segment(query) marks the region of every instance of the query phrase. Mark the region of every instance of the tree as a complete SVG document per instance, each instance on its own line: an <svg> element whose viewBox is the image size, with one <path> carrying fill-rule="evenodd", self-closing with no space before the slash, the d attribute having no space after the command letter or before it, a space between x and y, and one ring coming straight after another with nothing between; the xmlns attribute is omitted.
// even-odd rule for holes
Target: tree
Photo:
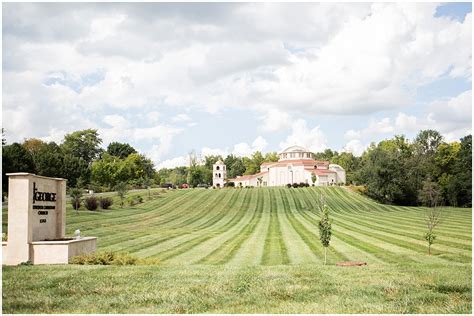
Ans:
<svg viewBox="0 0 474 316"><path fill-rule="evenodd" d="M460 206L472 207L472 137L473 136L469 135L461 139L460 148L458 152L457 158L454 163L453 172L455 176L454 180L455 182L457 204Z"/></svg>
<svg viewBox="0 0 474 316"><path fill-rule="evenodd" d="M70 154L65 154L63 157L63 161L61 171L61 176L68 180L68 186L75 187L79 178L83 179L83 181L88 183L91 175L91 170L89 166L86 161L81 158L74 156Z"/></svg>
<svg viewBox="0 0 474 316"><path fill-rule="evenodd" d="M41 146L41 148L35 152L33 159L34 160L36 173L39 175L50 177L65 177L62 173L63 167L64 154L58 145L54 141ZM72 185L69 182L68 185ZM28 146L23 145L27 148Z"/></svg>
<svg viewBox="0 0 474 316"><path fill-rule="evenodd" d="M247 175L255 174L259 172L260 170L260 165L264 162L264 158L260 151L257 151L252 154L251 158L243 157L243 162L245 166L245 170L244 174Z"/></svg>
<svg viewBox="0 0 474 316"><path fill-rule="evenodd" d="M78 188L73 188L70 190L71 202L73 207L77 214L79 207L80 209L82 194L82 190Z"/></svg>
<svg viewBox="0 0 474 316"><path fill-rule="evenodd" d="M320 220L318 224L320 237L320 240L324 248L324 263L326 266L327 260L327 249L330 244L332 224L332 220L329 219L329 208L324 202L322 194L319 202L318 207L320 210L321 215L320 216Z"/></svg>
<svg viewBox="0 0 474 316"><path fill-rule="evenodd" d="M18 143L14 143L10 145L6 145L2 147L2 179L3 183L2 190L4 192L8 192L8 179L5 173L24 172L31 173L35 173L35 168L33 160L31 156L27 150L22 146Z"/></svg>
<svg viewBox="0 0 474 316"><path fill-rule="evenodd" d="M119 158L123 159L127 158L130 154L137 153L137 151L130 145L126 143L113 142L108 145L107 149L107 153L113 156L119 157Z"/></svg>
<svg viewBox="0 0 474 316"><path fill-rule="evenodd" d="M101 152L100 144L102 143L102 139L99 136L97 130L93 129L82 130L73 132L65 135L64 140L62 147L64 149L65 153L69 153L75 157L83 159L87 164L91 164L91 163Z"/></svg>
<svg viewBox="0 0 474 316"><path fill-rule="evenodd" d="M429 178L423 182L423 187L421 191L419 193L418 199L422 204L423 205L429 207L435 207L441 204L442 203L442 199L441 190L439 189L439 185L435 182L431 181L431 179Z"/></svg>
<svg viewBox="0 0 474 316"><path fill-rule="evenodd" d="M442 208L439 206L441 202L441 194L437 184L428 179L423 182L423 187L420 193L419 199L427 207L424 212L425 222L427 226L427 232L424 237L428 244L428 254L431 255L431 246L436 238L434 231L435 227L439 224L441 218L442 212Z"/></svg>
<svg viewBox="0 0 474 316"><path fill-rule="evenodd" d="M125 197L127 193L128 192L126 183L124 182L119 182L115 187L116 192L117 190L117 195L119 196L121 203L120 201L121 208L123 208L124 202Z"/></svg>
<svg viewBox="0 0 474 316"><path fill-rule="evenodd" d="M264 162L277 162L279 160L279 156L277 152L270 152L266 154L264 158Z"/></svg>

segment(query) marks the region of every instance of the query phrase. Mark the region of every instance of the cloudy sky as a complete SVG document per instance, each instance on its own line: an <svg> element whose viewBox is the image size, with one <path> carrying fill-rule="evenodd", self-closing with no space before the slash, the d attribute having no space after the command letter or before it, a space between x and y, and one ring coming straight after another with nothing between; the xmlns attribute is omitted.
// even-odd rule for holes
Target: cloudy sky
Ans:
<svg viewBox="0 0 474 316"><path fill-rule="evenodd" d="M256 150L277 151L289 145L300 144L316 152L328 148L359 153L371 142L402 134L412 138L419 129L431 128L439 130L447 140L455 140L471 132L472 80L472 16L470 3L376 4L279 4L275 3L155 4L93 4L89 3L35 4L3 3L3 95L2 122L9 143L33 137L60 142L65 133L86 128L97 128L106 146L112 141L128 142L154 160L158 167L186 164L186 154L193 149L200 155L233 153L244 156Z"/></svg>

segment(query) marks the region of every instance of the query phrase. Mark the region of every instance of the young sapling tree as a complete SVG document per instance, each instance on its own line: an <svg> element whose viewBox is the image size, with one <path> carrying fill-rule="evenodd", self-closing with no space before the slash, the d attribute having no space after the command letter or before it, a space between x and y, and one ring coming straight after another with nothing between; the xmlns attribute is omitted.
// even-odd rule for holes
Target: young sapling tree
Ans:
<svg viewBox="0 0 474 316"><path fill-rule="evenodd" d="M124 202L125 197L127 193L128 192L126 183L125 182L121 182L117 184L115 190L116 188L116 190L121 202L120 201L121 208L123 208Z"/></svg>

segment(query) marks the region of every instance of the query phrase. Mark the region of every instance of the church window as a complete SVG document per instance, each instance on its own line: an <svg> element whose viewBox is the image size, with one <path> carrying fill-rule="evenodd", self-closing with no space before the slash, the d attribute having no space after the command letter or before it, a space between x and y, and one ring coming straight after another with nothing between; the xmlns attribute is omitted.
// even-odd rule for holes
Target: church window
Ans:
<svg viewBox="0 0 474 316"><path fill-rule="evenodd" d="M219 166L216 166L216 170L219 170Z"/></svg>
<svg viewBox="0 0 474 316"><path fill-rule="evenodd" d="M221 178L221 173L220 174L219 172L218 177Z"/></svg>

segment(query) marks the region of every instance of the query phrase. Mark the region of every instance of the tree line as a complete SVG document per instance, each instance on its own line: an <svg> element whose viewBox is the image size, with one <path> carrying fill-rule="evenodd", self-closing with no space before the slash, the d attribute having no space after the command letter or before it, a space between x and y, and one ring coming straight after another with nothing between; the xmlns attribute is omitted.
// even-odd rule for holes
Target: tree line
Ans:
<svg viewBox="0 0 474 316"><path fill-rule="evenodd" d="M106 151L101 147L102 141L96 130L89 129L73 132L66 135L61 143L45 142L38 139L27 139L20 143L6 144L6 140L2 136L2 162L3 192L7 192L7 180L5 173L23 171L45 176L67 178L69 187L91 188L95 191L111 190L120 183L126 183L135 187L143 187L169 184L179 186L186 183L192 187L202 184L212 185L212 164L221 159L227 167L227 178L258 173L263 162L277 162L279 157L275 151L264 155L258 151L247 157L210 155L205 157L200 161L194 152L189 153L189 165L155 170L152 161L128 144L115 142L108 144ZM420 194L425 182L432 182L440 197L440 203L455 206L472 206L472 135L467 135L457 142L445 142L440 133L434 130L423 130L411 141L401 134L369 146L359 158L351 153L339 152L328 149L322 152L314 153L314 159L326 160L344 167L348 184L361 185L365 194L382 203L404 205L421 205Z"/></svg>
<svg viewBox="0 0 474 316"><path fill-rule="evenodd" d="M59 144L53 141L46 142L36 138L26 139L21 143L6 144L6 139L2 136L2 194L8 193L8 181L6 173L15 172L28 172L43 176L64 178L68 180L68 188L86 188L98 191L113 190L118 183L123 182L133 186L142 186L149 185L155 173L154 166L151 160L139 153L129 144L113 142L108 145L106 151L101 147L102 141L96 129L88 129L73 132L65 135L63 141Z"/></svg>

